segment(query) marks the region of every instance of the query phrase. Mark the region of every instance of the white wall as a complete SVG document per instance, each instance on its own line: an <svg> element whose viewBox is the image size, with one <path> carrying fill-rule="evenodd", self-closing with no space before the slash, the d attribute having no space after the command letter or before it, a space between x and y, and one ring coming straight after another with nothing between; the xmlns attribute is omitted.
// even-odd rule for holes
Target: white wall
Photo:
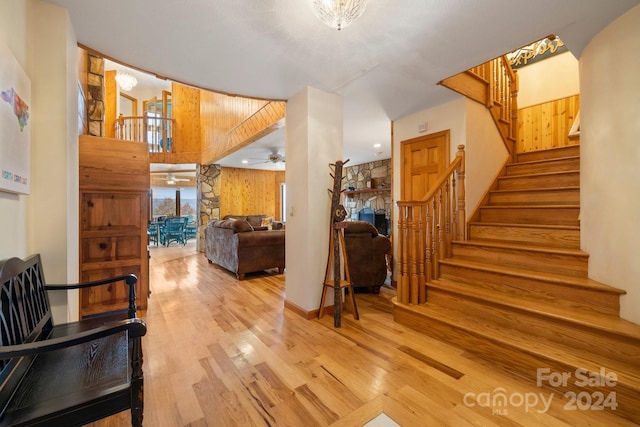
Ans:
<svg viewBox="0 0 640 427"><path fill-rule="evenodd" d="M518 69L517 72L519 76L518 108L522 108L554 100L560 99L578 94L580 90L579 83L579 70L578 61L571 52L566 52Z"/></svg>
<svg viewBox="0 0 640 427"><path fill-rule="evenodd" d="M286 181L287 188L286 259L286 301L307 312L318 309L323 286L328 250L331 199L326 191L334 185L330 173L329 164L342 159L343 129L343 105L341 96L324 92L314 88L307 87L287 101L287 119L285 143L287 156Z"/></svg>
<svg viewBox="0 0 640 427"><path fill-rule="evenodd" d="M0 42L8 47L29 77L32 78L32 66L29 60L29 53L32 49L31 44L32 40L29 34L29 21L32 2L28 1L0 1ZM28 255L26 235L27 231L26 210L26 201L29 196L21 196L0 192L0 245L0 259L16 256L21 257Z"/></svg>
<svg viewBox="0 0 640 427"><path fill-rule="evenodd" d="M43 258L46 279L50 283L65 283L76 282L78 277L78 217L77 58L76 41L65 9L37 0L15 2L11 1L0 2L0 41L5 42L31 79L30 123L31 127L31 195L15 196L0 192L0 257L18 256L22 257L39 252ZM51 293L52 310L55 322L61 322L78 317L77 305L68 309L66 292ZM77 301L77 291L70 295L70 302Z"/></svg>
<svg viewBox="0 0 640 427"><path fill-rule="evenodd" d="M640 83L640 6L636 6L608 26L591 41L580 57L581 133L581 242L583 250L590 254L589 265L589 278L626 290L628 295L621 297L621 317L640 324L640 258L640 199L637 187L640 177Z"/></svg>
<svg viewBox="0 0 640 427"><path fill-rule="evenodd" d="M476 211L483 199L488 189L502 170L508 159L509 155L505 145L489 110L483 105L467 98L466 103L466 176L465 182L466 196L466 211L468 219Z"/></svg>

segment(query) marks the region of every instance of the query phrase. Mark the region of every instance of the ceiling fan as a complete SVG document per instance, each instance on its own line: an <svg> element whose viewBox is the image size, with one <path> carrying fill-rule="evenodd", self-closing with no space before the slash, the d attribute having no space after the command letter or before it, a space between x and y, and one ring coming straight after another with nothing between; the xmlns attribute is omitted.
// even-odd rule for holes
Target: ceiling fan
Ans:
<svg viewBox="0 0 640 427"><path fill-rule="evenodd" d="M167 184L172 185L176 183L176 182L185 181L190 181L190 179L186 178L177 178L175 174L171 172L167 172L164 177L158 177L154 179L158 179L163 180L167 182ZM151 173L156 175L159 173Z"/></svg>
<svg viewBox="0 0 640 427"><path fill-rule="evenodd" d="M252 159L255 160L261 160L261 161L253 163L251 163L252 165L264 163L285 163L285 158L283 155L279 154L277 150L273 149L267 157L266 160L260 159Z"/></svg>

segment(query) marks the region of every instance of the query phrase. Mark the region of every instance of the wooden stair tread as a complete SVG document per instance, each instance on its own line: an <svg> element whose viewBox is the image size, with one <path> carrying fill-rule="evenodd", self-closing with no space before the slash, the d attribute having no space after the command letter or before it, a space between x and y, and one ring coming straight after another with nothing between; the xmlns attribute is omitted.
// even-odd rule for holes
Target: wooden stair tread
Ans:
<svg viewBox="0 0 640 427"><path fill-rule="evenodd" d="M591 279L586 279L539 272L529 272L517 268L502 266L494 266L490 264L464 260L450 259L439 260L440 264L463 267L506 275L517 276L534 280L549 282L570 287L587 289L598 292L608 293L622 295L627 294L624 290L607 285L601 283Z"/></svg>
<svg viewBox="0 0 640 427"><path fill-rule="evenodd" d="M469 246L486 247L499 249L516 250L521 250L529 252L533 252L563 255L570 255L588 258L589 254L579 249L563 248L559 248L546 246L542 246L513 242L504 242L492 240L473 239L475 240L456 240L452 241L452 244L464 246Z"/></svg>
<svg viewBox="0 0 640 427"><path fill-rule="evenodd" d="M507 166L514 165L530 165L550 163L568 160L573 160L580 159L579 155L574 156L566 156L550 158L545 159L531 160L520 161L508 164Z"/></svg>
<svg viewBox="0 0 640 427"><path fill-rule="evenodd" d="M467 223L471 226L490 226L505 227L509 227L513 226L521 228L542 228L562 230L574 230L579 231L581 226L567 225L543 224L514 223L487 222L478 221Z"/></svg>
<svg viewBox="0 0 640 427"><path fill-rule="evenodd" d="M480 209L504 209L502 210L511 209L579 209L581 205L569 205L571 204L563 205L538 205L532 204L530 205L486 205L481 207Z"/></svg>
<svg viewBox="0 0 640 427"><path fill-rule="evenodd" d="M584 350L554 342L547 342L541 339L534 339L512 330L507 330L497 325L491 325L485 321L481 322L472 315L467 315L460 311L453 311L447 307L443 307L427 303L423 305L399 305L394 299L394 304L402 310L414 312L420 316L438 321L491 341L502 347L515 348L540 358L553 360L576 367L581 367L597 373L603 367L614 370L618 376L618 384L623 383L628 387L640 391L640 365L632 366L590 353L587 358Z"/></svg>
<svg viewBox="0 0 640 427"><path fill-rule="evenodd" d="M565 186L561 187L536 187L532 188L512 189L502 189L492 190L491 193L507 194L514 193L525 193L547 191L579 191L581 187L577 186Z"/></svg>
<svg viewBox="0 0 640 427"><path fill-rule="evenodd" d="M608 316L598 313L592 313L581 310L574 310L564 307L551 305L541 301L516 297L488 288L470 286L462 282L441 278L427 284L427 294L430 287L466 296L483 302L488 305L499 306L536 315L548 317L575 325L592 329L597 329L608 333L626 337L640 341L640 326L615 316Z"/></svg>
<svg viewBox="0 0 640 427"><path fill-rule="evenodd" d="M550 172L530 173L526 174L510 175L506 175L498 177L498 180L523 179L522 178L530 177L547 176L563 174L571 174L580 173L580 170L567 170L569 171L560 170L558 171Z"/></svg>

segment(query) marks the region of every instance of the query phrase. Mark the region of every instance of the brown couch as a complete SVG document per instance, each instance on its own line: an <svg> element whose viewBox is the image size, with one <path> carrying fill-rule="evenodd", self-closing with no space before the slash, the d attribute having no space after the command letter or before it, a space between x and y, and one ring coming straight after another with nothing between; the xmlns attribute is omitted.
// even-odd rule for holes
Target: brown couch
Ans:
<svg viewBox="0 0 640 427"><path fill-rule="evenodd" d="M375 293L379 293L380 288L384 283L387 277L387 263L386 256L391 247L391 242L387 237L380 235L375 227L367 221L347 221L344 231L345 243L350 276L353 288L370 288Z"/></svg>
<svg viewBox="0 0 640 427"><path fill-rule="evenodd" d="M285 230L257 230L244 218L211 221L205 229L205 254L210 263L214 263L236 274L238 280L243 280L246 273L255 272L278 267L279 274L283 272L285 267Z"/></svg>

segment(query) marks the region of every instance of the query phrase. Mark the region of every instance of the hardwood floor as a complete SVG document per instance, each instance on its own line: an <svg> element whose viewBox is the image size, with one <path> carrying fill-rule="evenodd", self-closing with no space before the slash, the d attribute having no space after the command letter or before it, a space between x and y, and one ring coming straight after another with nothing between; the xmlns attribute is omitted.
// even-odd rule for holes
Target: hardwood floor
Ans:
<svg viewBox="0 0 640 427"><path fill-rule="evenodd" d="M633 424L616 416L613 410L572 410L568 399L548 388L499 370L491 361L394 323L391 313L393 290L384 287L380 295L356 294L360 318L356 322L348 311L344 315L341 329L334 328L332 315L319 320L306 320L284 308L285 278L273 272L249 276L239 283L232 274L208 263L204 255L190 247L182 251L161 252L164 248L152 248L149 308L142 315L148 326L148 334L143 338L145 387L144 425L150 426L362 426L383 412L401 426L518 426L620 426ZM129 425L129 412L124 412L91 425L97 427ZM309 283L309 290L320 295L322 285ZM499 407L500 397L506 398L506 404Z"/></svg>

